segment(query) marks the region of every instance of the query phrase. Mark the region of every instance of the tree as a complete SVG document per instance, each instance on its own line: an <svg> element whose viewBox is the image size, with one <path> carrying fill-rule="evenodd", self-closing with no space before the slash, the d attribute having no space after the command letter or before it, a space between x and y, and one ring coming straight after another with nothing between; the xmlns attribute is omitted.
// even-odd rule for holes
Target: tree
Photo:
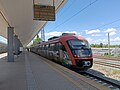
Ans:
<svg viewBox="0 0 120 90"><path fill-rule="evenodd" d="M118 47L120 48L120 44Z"/></svg>
<svg viewBox="0 0 120 90"><path fill-rule="evenodd" d="M33 45L37 44L41 41L43 40L39 37L39 36L38 34L35 40L34 38Z"/></svg>
<svg viewBox="0 0 120 90"><path fill-rule="evenodd" d="M103 47L103 43L100 43L100 47L102 48Z"/></svg>

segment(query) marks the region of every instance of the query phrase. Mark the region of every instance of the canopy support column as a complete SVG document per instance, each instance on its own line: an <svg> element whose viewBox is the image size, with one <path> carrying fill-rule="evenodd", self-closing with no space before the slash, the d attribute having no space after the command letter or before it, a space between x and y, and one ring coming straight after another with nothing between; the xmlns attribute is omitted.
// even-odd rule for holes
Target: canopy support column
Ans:
<svg viewBox="0 0 120 90"><path fill-rule="evenodd" d="M19 40L17 35L14 35L14 51L15 55L18 55L19 53Z"/></svg>
<svg viewBox="0 0 120 90"><path fill-rule="evenodd" d="M7 32L8 36L8 48L7 46L8 50L8 62L14 62L14 58L13 49L14 51L13 43L14 31L14 27L8 27L7 31L9 32Z"/></svg>
<svg viewBox="0 0 120 90"><path fill-rule="evenodd" d="M22 53L23 49L23 46L20 40L18 38L19 42L19 53Z"/></svg>

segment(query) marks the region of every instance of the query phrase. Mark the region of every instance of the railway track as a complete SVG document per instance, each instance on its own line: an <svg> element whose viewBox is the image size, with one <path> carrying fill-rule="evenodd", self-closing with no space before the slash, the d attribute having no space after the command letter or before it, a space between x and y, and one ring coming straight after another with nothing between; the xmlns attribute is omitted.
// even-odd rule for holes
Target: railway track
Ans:
<svg viewBox="0 0 120 90"><path fill-rule="evenodd" d="M90 69L90 70L87 71L83 74L81 74L88 78L90 78L90 79L102 84L103 85L108 87L113 90L120 90L120 81L119 81L109 78L106 77L98 74L96 73L95 72L95 71Z"/></svg>
<svg viewBox="0 0 120 90"><path fill-rule="evenodd" d="M95 58L101 59L108 60L120 61L120 58L116 57L109 57L101 56L93 55L94 59Z"/></svg>
<svg viewBox="0 0 120 90"><path fill-rule="evenodd" d="M115 64L107 62L95 61L93 62L96 64L97 64L110 67L120 69L120 65L119 64Z"/></svg>
<svg viewBox="0 0 120 90"><path fill-rule="evenodd" d="M61 72L62 71L62 73L63 73L71 78L68 79L73 80L75 79L75 80L78 80L78 81L74 81L74 84L76 84L77 86L79 86L78 82L80 78L80 80L83 80L81 77L78 76L76 73L78 73L78 74L85 76L86 78L88 78L103 85L103 86L105 86L111 89L111 90L120 90L120 88L119 85L115 84L115 83L113 83L113 81L109 81L102 79L100 77L97 77L94 74L90 74L91 73L85 72L84 74L79 73L79 72L75 71L73 72L73 71L69 70L66 68L66 69L63 69L63 66L60 65L54 64L55 63L48 60L45 60L45 64L47 62L47 64L49 65L48 63L50 63L52 66L55 66L55 68L57 68L59 72L60 71ZM98 89L98 90L103 90L101 86L101 89ZM94 83L91 83L91 85ZM76 79L76 77L78 78ZM65 71L63 72L63 71ZM86 82L87 83L87 81ZM65 73L64 72L65 72ZM76 73L75 73L76 72ZM72 74L71 74L72 73ZM72 81L73 82L73 81ZM90 84L90 83L89 83ZM119 83L118 83L119 84Z"/></svg>
<svg viewBox="0 0 120 90"><path fill-rule="evenodd" d="M106 57L98 56L94 56L94 64L96 64L100 65L105 66L116 69L120 69L120 58L114 58Z"/></svg>
<svg viewBox="0 0 120 90"><path fill-rule="evenodd" d="M116 82L116 84L113 79L111 80L110 78L108 79L107 80L105 76L100 77L100 75L98 75L92 71L92 72L88 70L88 72L83 73L81 74L81 73L77 71L73 71L63 67L63 66L56 64L53 62L49 60L40 56L42 58L43 58L43 62L47 64L57 72L61 74L71 82L79 88L85 89L86 88L90 88L91 86L97 89L98 90L106 90L104 89L103 88L103 86L110 88L108 89L107 90L111 89L112 90L120 90L120 82ZM87 78L89 78L88 80L86 79L84 79L85 76ZM98 84L96 84L98 83L102 84L101 85L100 87ZM83 83L83 82L87 83L85 86ZM91 79L93 82L89 81L90 78ZM80 77L82 76L80 75L84 76L84 77ZM93 89L88 89L91 90ZM96 82L98 82L96 83L94 83ZM82 85L84 86L81 86Z"/></svg>
<svg viewBox="0 0 120 90"><path fill-rule="evenodd" d="M102 85L98 83L95 82L97 81L93 81L89 79L85 78L85 76L84 76L79 73L66 68L53 62L51 62L51 61L44 58L42 59L44 59L44 63L48 64L48 66L49 66L54 69L56 69L54 70L61 74L65 77L71 82L75 84L79 89L80 87L80 90L109 90L111 89L109 88L106 89L106 86ZM94 89L91 89L92 88Z"/></svg>

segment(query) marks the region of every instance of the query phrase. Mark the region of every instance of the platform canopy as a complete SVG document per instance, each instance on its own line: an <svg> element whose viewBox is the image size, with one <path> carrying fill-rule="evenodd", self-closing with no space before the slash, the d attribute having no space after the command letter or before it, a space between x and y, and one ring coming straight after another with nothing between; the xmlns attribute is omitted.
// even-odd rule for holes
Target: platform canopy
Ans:
<svg viewBox="0 0 120 90"><path fill-rule="evenodd" d="M7 38L7 27L10 27L8 26L14 27L15 32L16 36L17 34L19 38L23 45L26 46L34 37L44 26L47 22L48 21L39 21L33 20L33 0L0 0L0 35L6 38ZM58 9L59 11L67 1L68 0L34 0L35 5L36 4L43 5L53 5L53 1L54 1L55 9L55 13L57 13Z"/></svg>

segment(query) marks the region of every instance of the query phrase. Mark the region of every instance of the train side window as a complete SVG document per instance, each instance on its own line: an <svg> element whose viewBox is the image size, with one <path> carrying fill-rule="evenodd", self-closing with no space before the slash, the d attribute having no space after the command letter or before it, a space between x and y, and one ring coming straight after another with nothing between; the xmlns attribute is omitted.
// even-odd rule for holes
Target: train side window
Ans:
<svg viewBox="0 0 120 90"><path fill-rule="evenodd" d="M50 44L48 44L48 47L47 49L49 52L50 48Z"/></svg>
<svg viewBox="0 0 120 90"><path fill-rule="evenodd" d="M59 43L57 43L59 42L55 43L54 51L55 49L55 51L59 51Z"/></svg>
<svg viewBox="0 0 120 90"><path fill-rule="evenodd" d="M50 50L53 51L54 51L55 43L51 43L53 44L50 44Z"/></svg>
<svg viewBox="0 0 120 90"><path fill-rule="evenodd" d="M49 45L47 43L46 48L47 51L49 46Z"/></svg>
<svg viewBox="0 0 120 90"><path fill-rule="evenodd" d="M61 43L59 43L59 49L60 49L64 51L66 51L65 46Z"/></svg>
<svg viewBox="0 0 120 90"><path fill-rule="evenodd" d="M41 46L41 51L43 47L44 46Z"/></svg>
<svg viewBox="0 0 120 90"><path fill-rule="evenodd" d="M61 49L64 51L66 51L65 46L63 45L61 45Z"/></svg>
<svg viewBox="0 0 120 90"><path fill-rule="evenodd" d="M60 42L58 43L59 49L61 49L62 44Z"/></svg>
<svg viewBox="0 0 120 90"><path fill-rule="evenodd" d="M44 50L44 45L42 45L42 50Z"/></svg>
<svg viewBox="0 0 120 90"><path fill-rule="evenodd" d="M46 45L44 45L44 50L46 50Z"/></svg>
<svg viewBox="0 0 120 90"><path fill-rule="evenodd" d="M41 51L41 47L40 45L40 49Z"/></svg>
<svg viewBox="0 0 120 90"><path fill-rule="evenodd" d="M49 44L49 48L50 52L52 48L51 45L52 44Z"/></svg>
<svg viewBox="0 0 120 90"><path fill-rule="evenodd" d="M61 44L60 47L60 49L64 51L65 49L64 45Z"/></svg>
<svg viewBox="0 0 120 90"><path fill-rule="evenodd" d="M45 45L43 45L43 50L45 50Z"/></svg>

